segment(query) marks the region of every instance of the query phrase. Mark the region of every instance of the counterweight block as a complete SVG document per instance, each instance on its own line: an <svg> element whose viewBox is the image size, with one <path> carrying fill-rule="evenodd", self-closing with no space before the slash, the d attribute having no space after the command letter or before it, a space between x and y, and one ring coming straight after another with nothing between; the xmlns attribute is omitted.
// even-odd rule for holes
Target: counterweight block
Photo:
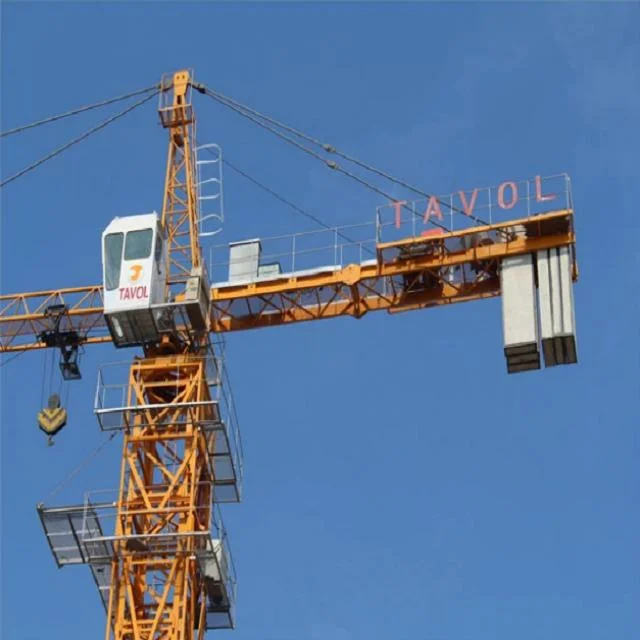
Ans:
<svg viewBox="0 0 640 640"><path fill-rule="evenodd" d="M521 255L503 259L501 269L502 309L504 348L508 373L513 373L540 369L539 336L533 259L531 255Z"/></svg>
<svg viewBox="0 0 640 640"><path fill-rule="evenodd" d="M569 247L561 247L537 252L536 256L539 287L540 312L542 345L545 363L547 367L565 364L573 364L577 362L577 351L575 331L575 318L571 266L571 257Z"/></svg>
<svg viewBox="0 0 640 640"><path fill-rule="evenodd" d="M571 248L567 246L542 250L535 253L503 258L500 271L504 348L508 373L513 373L539 369L541 365L541 349L543 354L545 367L577 363L577 346L575 332L575 311L574 307Z"/></svg>

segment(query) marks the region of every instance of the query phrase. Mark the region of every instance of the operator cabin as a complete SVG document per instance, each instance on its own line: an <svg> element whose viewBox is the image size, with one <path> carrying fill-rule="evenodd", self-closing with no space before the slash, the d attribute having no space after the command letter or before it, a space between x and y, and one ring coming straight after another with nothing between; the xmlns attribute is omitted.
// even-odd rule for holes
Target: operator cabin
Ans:
<svg viewBox="0 0 640 640"><path fill-rule="evenodd" d="M104 299L104 313L109 330L116 346L131 346L154 342L160 338L157 323L163 308L153 310L152 306L165 304L166 266L166 251L164 237L158 215L154 213L118 218L114 218L102 234Z"/></svg>
<svg viewBox="0 0 640 640"><path fill-rule="evenodd" d="M206 270L203 266L191 268L184 278L184 289L176 293L175 300L167 298L167 267L168 245L158 213L154 213L114 218L102 234L102 247L104 314L109 331L116 347L125 347L155 344L160 340L161 334L176 334L178 329L191 340L208 332L210 325L210 289Z"/></svg>

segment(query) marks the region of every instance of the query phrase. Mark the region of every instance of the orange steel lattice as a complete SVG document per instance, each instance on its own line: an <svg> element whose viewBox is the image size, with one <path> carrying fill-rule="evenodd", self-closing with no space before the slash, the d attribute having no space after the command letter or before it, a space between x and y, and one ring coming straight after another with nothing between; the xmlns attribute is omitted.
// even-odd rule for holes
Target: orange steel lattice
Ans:
<svg viewBox="0 0 640 640"><path fill-rule="evenodd" d="M154 638L199 639L204 637L207 613L207 592L197 556L210 550L213 473L210 462L214 438L207 438L207 426L217 422L215 406L210 400L205 368L206 359L185 355L146 360L134 363L131 368L127 406L132 408L134 426L124 439L120 494L118 502L108 619L113 635L107 630L107 638L145 640Z"/></svg>
<svg viewBox="0 0 640 640"><path fill-rule="evenodd" d="M62 319L60 329L66 331L75 331L81 336L88 338L87 342L108 342L112 340L108 333L103 313L102 286L98 285L10 295L0 295L0 351L20 351L47 347L38 337L40 333L49 329L50 325L47 309L55 305L64 305L67 311Z"/></svg>
<svg viewBox="0 0 640 640"><path fill-rule="evenodd" d="M375 244L376 259L360 264L353 264L332 272L286 277L239 284L226 284L212 290L212 328L220 332L233 331L343 316L361 317L368 312L379 310L396 312L486 298L500 295L498 268L500 260L508 256L530 253L539 249L574 245L572 210L561 210L521 220L469 228L461 231ZM491 237L493 243L475 246L473 240L481 234ZM470 239L465 248L462 239Z"/></svg>
<svg viewBox="0 0 640 640"><path fill-rule="evenodd" d="M500 296L500 283L496 272L500 260L509 256L531 253L540 249L575 245L572 209L564 209L499 224L471 227L457 232L375 244L375 259L367 263L350 265L330 273L296 275L254 282L213 286L211 292L212 308L211 327L213 331L227 332L344 316L361 317L370 311L383 310L394 312ZM110 341L105 332L98 287L33 294L0 296L0 351L18 351L46 347L34 337L36 330L45 325L45 301L53 298L72 301L68 314L70 326L85 336L88 343ZM493 236L493 244L474 246L472 239L483 232ZM464 238L469 238L468 248L461 248ZM574 253L574 280L578 276Z"/></svg>
<svg viewBox="0 0 640 640"><path fill-rule="evenodd" d="M194 172L195 162L192 144L195 139L195 125L193 108L190 102L192 76L186 70L173 75L173 100L171 104L163 104L167 99L166 91L161 93L160 119L164 127L169 129L170 133L162 221L167 234L169 267L167 271L170 285L183 282L190 274L191 268L200 266L200 250L198 240L198 212Z"/></svg>
<svg viewBox="0 0 640 640"><path fill-rule="evenodd" d="M135 419L133 430L125 435L116 537L126 536L127 543L117 541L112 571L106 638L117 640L149 640L162 638L181 640L202 639L205 633L207 605L203 567L198 565L197 554L214 549L208 542L211 517L213 472L210 463L214 452L208 449L204 426L216 422L209 396L202 359L192 362L193 355L177 354L143 360L132 365L128 404L142 404L146 407ZM191 75L183 70L173 75L173 102L162 107L167 92L161 94L160 116L163 126L169 130L169 147L162 220L168 244L167 289L183 282L200 263L197 221L198 217L192 146L194 119L189 99ZM158 355L173 351L188 351L191 346L171 341L155 350ZM152 348L147 355L155 355Z"/></svg>

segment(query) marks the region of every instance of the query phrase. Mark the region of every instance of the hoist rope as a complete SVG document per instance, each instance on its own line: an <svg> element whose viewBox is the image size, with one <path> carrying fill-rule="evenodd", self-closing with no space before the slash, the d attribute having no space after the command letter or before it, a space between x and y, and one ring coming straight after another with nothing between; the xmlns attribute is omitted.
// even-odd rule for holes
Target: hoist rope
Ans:
<svg viewBox="0 0 640 640"><path fill-rule="evenodd" d="M95 109L100 107L105 106L152 91L157 88L157 85L145 88L119 96L81 107L28 124L5 131L0 132L0 138L6 137L18 133L55 121Z"/></svg>
<svg viewBox="0 0 640 640"><path fill-rule="evenodd" d="M46 400L48 393L50 396L50 384L47 388L47 372L49 368L49 363L51 354L49 350L43 350L43 361L44 365L43 367L42 378L41 399L40 406L44 408Z"/></svg>
<svg viewBox="0 0 640 640"><path fill-rule="evenodd" d="M6 185L30 171L36 168L48 160L53 158L72 146L87 138L94 133L100 130L152 99L160 91L157 88L153 93L140 100L118 113L108 118L94 127L62 146L56 149L42 158L0 183L0 188Z"/></svg>

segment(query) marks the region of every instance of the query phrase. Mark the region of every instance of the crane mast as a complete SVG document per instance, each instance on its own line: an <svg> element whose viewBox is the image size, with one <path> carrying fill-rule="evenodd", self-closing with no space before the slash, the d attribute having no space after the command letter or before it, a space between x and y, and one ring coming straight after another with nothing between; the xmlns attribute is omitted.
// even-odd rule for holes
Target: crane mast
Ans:
<svg viewBox="0 0 640 640"><path fill-rule="evenodd" d="M133 406L143 398L146 410L137 412L124 438L106 638L146 640L161 638L180 640L203 639L207 624L207 608L223 613L228 606L224 585L216 584L215 575L206 575L204 567L221 561L221 539L211 539L215 444L210 428L217 420L208 385L208 376L215 375L218 368L216 355L208 348L208 325L188 335L165 334L159 343L145 349L146 357L133 363L129 374L128 405ZM170 136L162 218L162 227L167 247L166 298L181 298L180 289L201 272L202 263L198 235L198 214L194 168L194 111L189 99L193 79L186 70L172 76L172 97L165 88L161 95L160 120Z"/></svg>
<svg viewBox="0 0 640 640"><path fill-rule="evenodd" d="M290 269L261 258L262 244L258 239L229 245L227 275L210 282L199 241L199 192L196 177L196 121L191 99L193 89L205 93L210 90L194 82L193 74L185 69L162 79L158 113L169 140L162 212L114 219L103 233L103 285L0 296L0 353L60 348L63 376L78 377L77 346L111 341L117 347L142 346L143 354L120 366L100 368L94 408L101 430L123 432L119 486L108 499L87 495L82 506L37 508L57 565L89 564L107 614L105 640L203 640L207 629L234 628L235 571L218 504L240 501L242 462L233 403L227 385L221 342L210 337L229 332L348 316L359 318L372 311L385 310L392 313L501 296L505 360L508 373L529 371L545 367L577 363L572 284L578 278L572 205L568 175L557 176L566 187L564 203L559 193L543 193L540 176L525 183L525 198L514 182L504 182L497 191L499 208L511 212L521 197L524 215L501 221L492 216L492 190L487 190L489 222L471 216L479 189L475 189L470 203L460 191L462 226L436 229L421 227L440 206L433 195L426 203L390 202L376 213L374 241L337 244L337 229L329 263L301 269L292 250ZM360 255L352 261L345 255L356 244ZM364 260L363 247L372 257Z"/></svg>
<svg viewBox="0 0 640 640"><path fill-rule="evenodd" d="M209 445L203 425L212 421L209 391L206 382L206 353L202 347L189 348L188 341L177 341L175 335L167 335L158 346L146 350L146 357L134 362L129 373L128 406L134 406L139 399L144 399L145 410L136 413L124 439L107 621L106 640L151 640L157 638L184 640L204 637L207 600L205 584L196 554L209 551L206 540L210 525L213 495ZM162 226L167 242L167 291L186 281L200 262L192 145L194 120L192 106L187 99L192 79L187 71L174 74L172 103L160 109L161 122L169 133L169 147L162 218Z"/></svg>

